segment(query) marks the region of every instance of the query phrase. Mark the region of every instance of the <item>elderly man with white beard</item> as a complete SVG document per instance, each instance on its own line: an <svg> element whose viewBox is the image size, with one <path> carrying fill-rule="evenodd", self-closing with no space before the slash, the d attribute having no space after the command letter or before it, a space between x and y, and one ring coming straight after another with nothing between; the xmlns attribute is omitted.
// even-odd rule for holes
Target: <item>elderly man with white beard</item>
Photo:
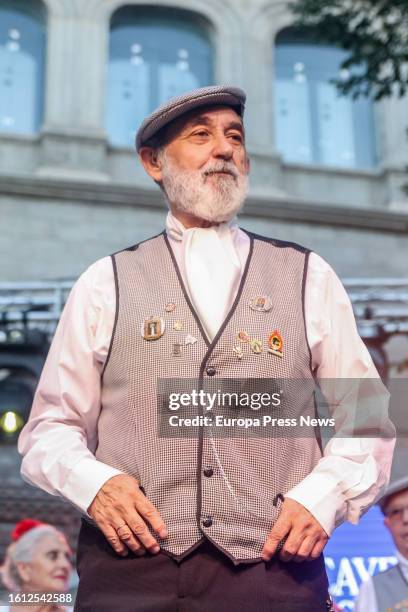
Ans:
<svg viewBox="0 0 408 612"><path fill-rule="evenodd" d="M324 449L315 435L303 438L258 437L197 435L162 436L159 431L157 393L158 380L195 379L201 382L225 379L299 379L308 384L318 378L379 377L357 332L349 299L332 269L321 257L298 245L252 234L239 228L234 220L247 195L249 166L243 121L245 93L236 87L216 86L195 90L167 102L144 120L137 134L136 147L145 170L161 188L169 205L165 232L96 262L77 281L66 304L37 390L31 415L19 439L23 477L54 495L62 495L83 512L77 561L80 579L75 611L229 612L278 610L284 612L320 612L331 607L322 551L334 528L344 520L356 522L387 484L393 446L392 427L383 411L376 439L330 441ZM314 398L300 391L290 397L291 406L314 415Z"/></svg>

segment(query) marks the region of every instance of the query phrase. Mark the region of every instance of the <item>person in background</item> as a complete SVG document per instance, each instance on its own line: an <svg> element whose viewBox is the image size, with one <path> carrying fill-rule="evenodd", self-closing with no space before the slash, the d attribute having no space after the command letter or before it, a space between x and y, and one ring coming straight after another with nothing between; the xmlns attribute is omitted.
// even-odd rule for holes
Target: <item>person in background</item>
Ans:
<svg viewBox="0 0 408 612"><path fill-rule="evenodd" d="M389 612L398 611L403 612L408 611L408 477L404 477L391 483L386 492L379 502L380 507L385 517L384 524L389 530L393 539L396 549L397 564L390 568L370 578L361 585L359 596L356 605L356 612Z"/></svg>
<svg viewBox="0 0 408 612"><path fill-rule="evenodd" d="M3 584L13 595L14 600L17 594L21 596L22 601L10 604L10 606L0 606L0 612L27 612L27 608L32 612L68 612L73 607L65 607L58 596L66 593L69 587L72 570L72 564L71 560L72 552L63 533L50 524L31 519L23 519L15 527L11 534L12 542L7 549L4 563L0 570ZM56 594L56 602L35 602L28 607L26 602L30 600L29 594Z"/></svg>

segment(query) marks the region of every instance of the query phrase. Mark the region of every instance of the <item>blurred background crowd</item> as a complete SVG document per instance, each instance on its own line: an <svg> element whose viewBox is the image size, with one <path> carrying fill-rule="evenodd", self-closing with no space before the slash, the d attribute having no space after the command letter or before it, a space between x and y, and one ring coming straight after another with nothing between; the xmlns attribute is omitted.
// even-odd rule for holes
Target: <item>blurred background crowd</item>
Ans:
<svg viewBox="0 0 408 612"><path fill-rule="evenodd" d="M141 120L164 100L193 88L218 83L230 83L243 88L248 94L246 116L247 148L251 159L250 194L240 222L243 227L258 233L303 244L322 255L336 270L349 292L359 328L382 377L396 397L403 398L408 371L408 95L408 6L406 0L298 0L291 4L275 0L60 0L0 0L0 281L0 555L4 587L25 588L32 588L26 565L38 557L34 572L40 580L55 580L59 590L75 589L76 578L71 565L79 523L78 513L64 502L24 483L19 476L20 461L16 448L18 434L28 417L34 390L56 325L73 280L94 260L162 231L166 209L160 190L151 184L135 158L134 137ZM357 526L345 525L338 529L326 548L326 564L333 597L344 611L352 610L362 581L396 563L395 548L379 507L373 507ZM407 427L398 401L391 406L398 433L392 480L406 476L408 463ZM15 524L27 517L55 526L33 524L17 538ZM52 549L56 566L46 570L40 563ZM408 525L408 511L403 510L391 525Z"/></svg>

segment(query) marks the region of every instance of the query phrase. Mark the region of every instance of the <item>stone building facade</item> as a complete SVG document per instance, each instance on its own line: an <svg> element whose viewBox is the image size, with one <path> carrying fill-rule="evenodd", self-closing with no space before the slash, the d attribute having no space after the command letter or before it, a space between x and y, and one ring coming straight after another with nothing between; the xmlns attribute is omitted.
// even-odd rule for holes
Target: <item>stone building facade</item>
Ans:
<svg viewBox="0 0 408 612"><path fill-rule="evenodd" d="M165 207L161 193L144 174L131 145L114 144L107 131L107 107L113 31L116 17L125 6L133 22L137 24L139 10L144 10L143 19L177 22L178 15L190 30L199 29L206 38L211 55L211 83L233 83L248 92L246 116L247 144L252 163L250 196L240 224L252 231L305 244L325 257L343 277L398 277L406 275L408 215L408 201L399 188L405 179L404 166L408 158L408 141L404 131L408 108L408 99L385 100L373 109L376 138L376 163L370 167L314 161L305 163L289 159L279 150L276 107L279 96L276 77L277 37L291 26L293 18L285 2L277 0L110 0L39 0L2 2L0 8L28 10L41 21L45 39L40 120L32 133L14 132L7 111L0 111L0 212L2 231L0 239L0 280L5 281L75 278L94 260L155 233L163 227ZM24 49L24 38L15 32L3 49L15 51L20 42ZM301 82L302 63L294 64ZM329 112L345 111L335 104ZM302 105L302 97L288 104ZM329 138L341 138L329 129ZM28 96L28 82L22 93Z"/></svg>

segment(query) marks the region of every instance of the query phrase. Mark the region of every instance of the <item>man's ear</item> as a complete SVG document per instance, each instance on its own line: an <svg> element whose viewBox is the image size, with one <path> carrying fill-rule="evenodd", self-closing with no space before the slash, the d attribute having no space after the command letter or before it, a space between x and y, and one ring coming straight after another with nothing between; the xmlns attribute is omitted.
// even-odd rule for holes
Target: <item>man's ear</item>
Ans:
<svg viewBox="0 0 408 612"><path fill-rule="evenodd" d="M159 154L158 149L153 149L155 148L145 146L140 149L139 153L139 157L142 164L145 170L153 180L160 183L162 178L162 174L161 169L162 165L159 158Z"/></svg>

